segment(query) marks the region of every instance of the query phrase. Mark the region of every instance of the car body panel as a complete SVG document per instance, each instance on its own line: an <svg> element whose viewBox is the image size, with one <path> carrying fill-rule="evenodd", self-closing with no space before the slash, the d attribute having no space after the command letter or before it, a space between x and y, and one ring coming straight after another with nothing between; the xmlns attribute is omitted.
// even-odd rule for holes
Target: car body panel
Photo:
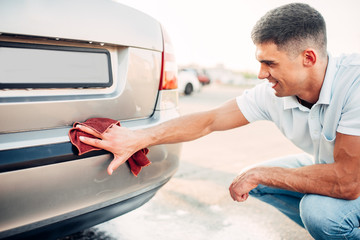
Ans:
<svg viewBox="0 0 360 240"><path fill-rule="evenodd" d="M167 90L160 90L163 62L163 36L161 25L154 19L136 10L110 0L78 0L50 1L0 0L0 41L8 43L12 46L40 47L44 52L51 49L95 49L108 53L109 74L112 78L109 85L99 86L82 85L72 86L64 84L50 86L29 87L27 81L23 86L5 87L0 79L0 239L10 237L21 238L42 236L41 239L78 231L132 210L146 202L171 178L178 168L181 148L181 144L162 145L150 147L147 155L152 164L143 168L137 178L132 174L126 162L109 177L106 170L113 156L105 150L95 151L79 156L75 147L71 144L68 133L74 122L82 122L93 117L117 119L124 126L133 129L147 128L179 116L177 89ZM65 231L64 226L72 227ZM109 209L116 209L112 213ZM90 216L102 216L94 218Z"/></svg>
<svg viewBox="0 0 360 240"><path fill-rule="evenodd" d="M162 51L161 27L155 19L130 7L120 4L115 1L91 0L66 0L58 1L38 0L34 1L20 0L0 0L0 33L7 33L65 39L72 39L93 42L105 43L132 47L136 47ZM128 23L129 19L131 19L131 24Z"/></svg>

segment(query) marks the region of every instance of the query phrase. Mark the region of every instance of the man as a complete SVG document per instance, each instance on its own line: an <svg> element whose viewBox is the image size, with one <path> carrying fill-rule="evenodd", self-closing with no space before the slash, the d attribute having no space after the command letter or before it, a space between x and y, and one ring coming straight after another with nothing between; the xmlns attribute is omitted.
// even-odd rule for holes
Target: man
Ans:
<svg viewBox="0 0 360 240"><path fill-rule="evenodd" d="M108 168L109 175L130 157L137 150L154 145L194 140L212 132L236 128L258 120L269 120L274 122L287 138L308 154L285 157L246 169L234 180L230 187L231 197L236 201L245 201L250 194L274 206L301 226L306 228L315 239L360 239L359 223L360 219L360 64L360 55L355 55L333 58L327 54L326 41L326 29L323 17L316 10L305 4L294 3L283 6L270 11L257 22L252 32L252 38L256 48L256 57L261 65L258 78L269 80L215 109L184 116L151 128L133 131L122 127L115 126L102 135L98 135L90 129L82 127L81 129L98 137L100 140L84 138L82 142L113 152L114 158Z"/></svg>

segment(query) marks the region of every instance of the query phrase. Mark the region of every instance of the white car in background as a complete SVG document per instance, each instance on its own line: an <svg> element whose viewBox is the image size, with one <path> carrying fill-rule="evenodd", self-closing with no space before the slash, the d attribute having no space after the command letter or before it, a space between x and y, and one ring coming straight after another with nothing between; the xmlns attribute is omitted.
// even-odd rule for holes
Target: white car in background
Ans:
<svg viewBox="0 0 360 240"><path fill-rule="evenodd" d="M194 72L183 70L179 70L178 75L178 89L179 93L187 95L193 94L191 93L195 92L199 92L201 88L201 85L197 77Z"/></svg>

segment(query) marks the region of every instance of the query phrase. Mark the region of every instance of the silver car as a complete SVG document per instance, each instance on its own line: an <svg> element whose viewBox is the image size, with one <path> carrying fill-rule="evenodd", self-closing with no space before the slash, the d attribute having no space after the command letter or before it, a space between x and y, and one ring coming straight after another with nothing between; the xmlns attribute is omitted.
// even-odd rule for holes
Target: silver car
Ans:
<svg viewBox="0 0 360 240"><path fill-rule="evenodd" d="M21 238L54 239L95 225L135 209L149 200L174 174L178 167L181 144L152 146L147 156L152 163L143 169L137 177L132 174L127 164L123 164L111 177L105 170L114 156L103 150L95 151L79 156L69 140L68 133L74 122L82 122L90 118L109 118L121 121L121 125L131 128L146 128L178 116L177 69L169 37L158 22L144 13L110 0L68 0L54 1L0 0L0 238Z"/></svg>

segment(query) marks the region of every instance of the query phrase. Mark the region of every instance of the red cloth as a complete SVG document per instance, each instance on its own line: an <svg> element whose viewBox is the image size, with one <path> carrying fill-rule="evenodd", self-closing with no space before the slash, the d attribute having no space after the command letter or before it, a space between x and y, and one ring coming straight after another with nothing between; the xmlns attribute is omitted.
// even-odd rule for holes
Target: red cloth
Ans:
<svg viewBox="0 0 360 240"><path fill-rule="evenodd" d="M101 150L101 149L82 143L79 139L80 136L90 137L91 138L96 138L92 135L84 132L75 127L79 124L90 128L100 134L104 133L106 130L114 125L120 126L120 122L112 119L106 118L91 118L82 123L76 121L73 125L73 128L69 132L69 136L70 140L74 146L78 149L79 155L81 155L91 151L97 150ZM150 151L146 148L145 148L138 151L131 156L127 161L130 167L132 173L136 176L139 174L142 168L151 164L149 160L146 155Z"/></svg>

